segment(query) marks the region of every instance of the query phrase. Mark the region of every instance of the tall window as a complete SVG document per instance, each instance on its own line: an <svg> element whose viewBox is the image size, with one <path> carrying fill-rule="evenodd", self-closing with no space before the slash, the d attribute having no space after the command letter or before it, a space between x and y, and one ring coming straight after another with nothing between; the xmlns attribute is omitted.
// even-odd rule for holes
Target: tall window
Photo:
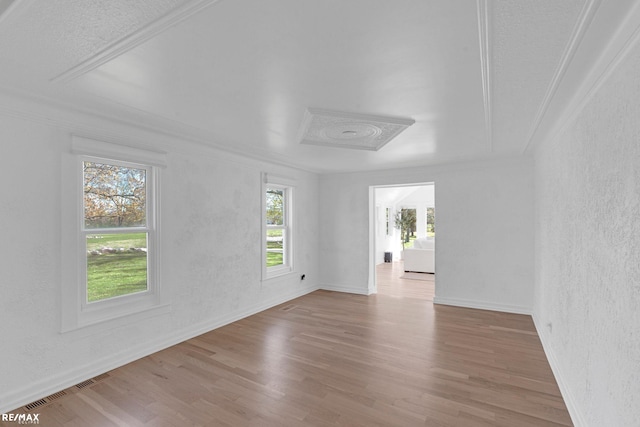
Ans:
<svg viewBox="0 0 640 427"><path fill-rule="evenodd" d="M390 236L391 234L391 226L390 228L391 215L390 210L391 212L391 208L387 207L386 209L385 207L385 219L386 229L385 234L386 236Z"/></svg>
<svg viewBox="0 0 640 427"><path fill-rule="evenodd" d="M263 278L268 278L284 274L293 270L292 261L292 208L293 190L292 186L279 183L272 179L264 185L263 238Z"/></svg>
<svg viewBox="0 0 640 427"><path fill-rule="evenodd" d="M147 291L149 282L148 261L149 241L154 239L154 220L149 211L147 202L152 183L148 178L151 174L149 167L109 161L86 161L82 162L83 174L83 214L82 234L85 247L86 286L84 302L90 303L125 295Z"/></svg>
<svg viewBox="0 0 640 427"><path fill-rule="evenodd" d="M427 235L431 237L435 237L435 208L433 207L427 207L426 212L426 225Z"/></svg>
<svg viewBox="0 0 640 427"><path fill-rule="evenodd" d="M62 224L62 332L118 318L123 322L130 322L130 314L139 318L169 311L169 305L161 303L158 271L159 247L159 171L166 166L164 153L144 150L73 136L71 151L63 155L62 192L63 201Z"/></svg>

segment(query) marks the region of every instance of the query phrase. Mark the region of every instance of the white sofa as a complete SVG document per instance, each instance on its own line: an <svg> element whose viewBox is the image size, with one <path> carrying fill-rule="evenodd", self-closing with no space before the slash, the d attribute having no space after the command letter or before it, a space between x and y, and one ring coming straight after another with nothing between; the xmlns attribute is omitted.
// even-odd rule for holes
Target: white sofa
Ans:
<svg viewBox="0 0 640 427"><path fill-rule="evenodd" d="M405 249L403 252L404 267L404 271L409 272L416 272L435 273L435 239L431 238L419 238L415 240L412 248Z"/></svg>

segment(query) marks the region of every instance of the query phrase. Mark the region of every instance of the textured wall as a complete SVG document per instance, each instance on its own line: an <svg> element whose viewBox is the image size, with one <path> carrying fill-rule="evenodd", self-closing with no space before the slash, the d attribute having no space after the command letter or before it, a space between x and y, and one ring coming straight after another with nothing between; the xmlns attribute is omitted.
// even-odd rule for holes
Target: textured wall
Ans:
<svg viewBox="0 0 640 427"><path fill-rule="evenodd" d="M37 73L43 73L49 79L87 59L116 42L130 35L161 18L180 6L185 4L188 0L49 0L45 2L27 2L11 14L0 29L0 51L17 53L8 68L14 71L22 69L25 73L30 67L23 63L29 63L29 56L35 56L42 60L43 65ZM18 19L24 14L29 17L28 21Z"/></svg>
<svg viewBox="0 0 640 427"><path fill-rule="evenodd" d="M640 119L640 49L636 49L591 100L573 123L555 140L537 148L535 168L536 192L536 270L535 319L546 346L556 364L555 369L577 422L589 426L640 426Z"/></svg>
<svg viewBox="0 0 640 427"><path fill-rule="evenodd" d="M492 101L494 122L492 147L498 152L514 146L513 141L522 141L526 135L522 135L523 130L529 130L532 120L544 99L546 90L561 59L572 32L573 26L586 2L582 0L539 0L533 1L511 0L487 1L492 11L491 33Z"/></svg>
<svg viewBox="0 0 640 427"><path fill-rule="evenodd" d="M326 288L345 289L366 294L368 290L369 271L369 186L426 182L435 182L437 221L436 268L436 295L441 302L519 312L530 312L532 307L533 287L533 171L531 159L510 160L365 173L325 175L321 176L320 187L321 225L320 244L322 272L321 282Z"/></svg>
<svg viewBox="0 0 640 427"><path fill-rule="evenodd" d="M185 141L163 141L163 148L168 150L168 167L163 170L161 188L162 253L161 266L162 289L171 308L171 312L123 325L111 321L60 335L60 299L62 259L60 255L61 203L61 153L70 146L70 131L19 119L0 116L0 176L2 180L0 210L0 290L0 413L29 402L19 400L38 392L43 393L50 387L64 388L78 382L82 376L121 360L142 355L149 349L256 310L265 305L284 301L316 287L318 276L318 179L316 175L203 149L192 148L188 155ZM261 171L287 176L296 181L297 211L296 267L299 273L261 283ZM164 139L156 134L143 140L157 142ZM307 274L303 283L298 276Z"/></svg>

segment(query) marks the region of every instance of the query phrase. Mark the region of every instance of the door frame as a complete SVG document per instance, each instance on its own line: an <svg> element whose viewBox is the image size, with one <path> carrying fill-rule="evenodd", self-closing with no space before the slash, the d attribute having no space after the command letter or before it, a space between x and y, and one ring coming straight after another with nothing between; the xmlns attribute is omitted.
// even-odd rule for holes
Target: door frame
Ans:
<svg viewBox="0 0 640 427"><path fill-rule="evenodd" d="M436 196L435 191L436 181L430 181L426 182L422 182L380 185L373 185L369 186L369 266L368 295L377 293L376 255L377 251L376 243L377 239L376 230L376 224L377 220L376 215L376 206L377 202L376 197L376 189L387 188L417 187L430 185L434 187L434 208Z"/></svg>

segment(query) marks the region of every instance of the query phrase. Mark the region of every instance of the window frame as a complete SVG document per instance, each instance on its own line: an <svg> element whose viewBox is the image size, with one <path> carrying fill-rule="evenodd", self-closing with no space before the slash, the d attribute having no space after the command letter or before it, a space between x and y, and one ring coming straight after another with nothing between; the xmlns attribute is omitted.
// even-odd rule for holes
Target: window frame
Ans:
<svg viewBox="0 0 640 427"><path fill-rule="evenodd" d="M61 331L65 332L116 319L168 311L168 304L163 304L160 292L160 273L159 269L160 251L160 170L166 166L164 154L80 137L72 136L71 151L63 153L62 200L62 299L62 320ZM86 161L146 170L145 184L146 190L146 225L133 227L87 228L85 223L84 208L84 165ZM86 236L93 234L126 234L137 232L147 232L147 290L90 302L87 297L87 255Z"/></svg>
<svg viewBox="0 0 640 427"><path fill-rule="evenodd" d="M81 310L87 312L103 309L122 304L124 299L133 301L147 298L156 293L157 275L156 243L157 235L155 200L155 194L156 168L149 165L81 155L79 157L81 169L84 169L84 163L89 162L141 170L145 170L145 226L90 228L86 228L84 194L84 175L82 182L81 195L82 199L81 208L80 240L79 244L82 249L79 254L81 258L80 263L81 268L80 276L84 278L84 286L80 286ZM88 254L86 244L87 236L97 234L107 234L112 235L119 234L142 233L146 233L147 239L146 265L147 275L147 290L99 300L92 302L88 301Z"/></svg>
<svg viewBox="0 0 640 427"><path fill-rule="evenodd" d="M428 236L429 230L429 223L430 225L429 218L429 209L433 209L433 223L431 223L431 224L433 228L434 238L435 236L435 206L427 206L425 209L425 229Z"/></svg>
<svg viewBox="0 0 640 427"><path fill-rule="evenodd" d="M262 231L261 255L262 261L262 279L267 280L285 275L294 272L294 235L295 231L294 226L294 209L295 197L294 199L295 188L293 181L285 178L263 173L261 197L262 199L261 207L262 213L261 217L262 223L261 229ZM267 224L266 209L267 211L266 197L268 188L275 188L283 190L284 199L283 218L283 225L271 225ZM283 264L269 267L267 265L267 231L272 229L280 229L284 231L283 248Z"/></svg>

